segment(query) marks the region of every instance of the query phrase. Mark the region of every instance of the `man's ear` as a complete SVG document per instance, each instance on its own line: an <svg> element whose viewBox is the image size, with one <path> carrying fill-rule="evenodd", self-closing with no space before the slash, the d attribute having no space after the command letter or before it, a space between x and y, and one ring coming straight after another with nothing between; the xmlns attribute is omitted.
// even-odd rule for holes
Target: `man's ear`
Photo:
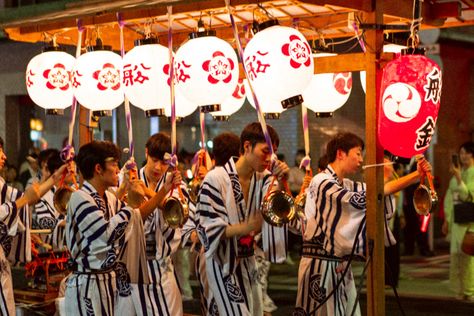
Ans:
<svg viewBox="0 0 474 316"><path fill-rule="evenodd" d="M148 148L145 148L145 160L149 159L148 158Z"/></svg>
<svg viewBox="0 0 474 316"><path fill-rule="evenodd" d="M338 149L336 153L336 160L340 160L343 159L346 154L342 149Z"/></svg>
<svg viewBox="0 0 474 316"><path fill-rule="evenodd" d="M97 163L94 168L94 173L99 174L97 175L101 175L103 171L103 170L102 166L98 163Z"/></svg>
<svg viewBox="0 0 474 316"><path fill-rule="evenodd" d="M252 148L252 145L250 141L244 141L243 145L244 153L244 154L250 152Z"/></svg>

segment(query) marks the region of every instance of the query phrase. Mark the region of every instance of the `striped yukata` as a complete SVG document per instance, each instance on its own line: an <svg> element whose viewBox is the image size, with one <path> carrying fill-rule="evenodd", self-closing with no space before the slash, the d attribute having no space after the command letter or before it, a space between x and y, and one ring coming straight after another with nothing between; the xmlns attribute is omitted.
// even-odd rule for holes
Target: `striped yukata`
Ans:
<svg viewBox="0 0 474 316"><path fill-rule="evenodd" d="M123 264L117 264L117 259L123 250L125 242L125 231L129 223L133 210L117 199L114 194L106 191L102 200L94 188L89 182L85 181L81 189L74 192L71 196L68 206L68 211L66 227L66 240L71 256L74 272L67 280L65 296L66 315L113 315L115 311L117 296L129 296L131 291L128 281L128 274ZM118 310L116 314L122 314Z"/></svg>
<svg viewBox="0 0 474 316"><path fill-rule="evenodd" d="M58 225L66 221L66 217L62 214L57 211L54 205L54 201L53 200L54 196L55 188L53 188L44 194L45 195L39 200L35 206L34 212L36 213L36 222L37 228L42 229L51 229L51 234L44 234L40 235L43 241L48 244L52 246L54 251L59 250L64 250L65 248L64 240L65 236L65 231L64 226Z"/></svg>
<svg viewBox="0 0 474 316"><path fill-rule="evenodd" d="M183 314L182 298L170 255L175 252L181 244L185 244L196 225L194 221L195 207L191 201L186 189L186 184L182 181L181 188L184 196L189 208L189 219L181 229L173 229L165 222L161 209L155 209L144 222L144 228L146 236L147 246L148 270L149 274L150 284L131 284L132 292L130 306L134 306L134 312L138 315L169 315L171 316ZM145 175L145 169L144 167L139 170L139 178L144 181L146 186L149 187L149 182ZM164 185L166 173L156 185L155 192L158 192ZM173 190L173 196L179 197L177 190Z"/></svg>
<svg viewBox="0 0 474 316"><path fill-rule="evenodd" d="M215 311L219 311L219 315L263 315L262 304L262 290L258 280L257 264L253 252L253 239L249 240L248 236L237 236L228 239L224 238L225 230L229 225L245 222L252 215L260 211L261 202L267 191L272 179L269 172L254 173L250 182L248 201L244 200L242 191L235 165L234 156L222 167L217 167L209 172L204 179L198 199L197 213L199 218L200 224L198 228L200 239L205 248L206 270L211 296L208 301L208 315L215 315ZM273 261L285 260L286 254L286 227L278 229L265 223L262 227L263 248L266 252L265 256Z"/></svg>
<svg viewBox="0 0 474 316"><path fill-rule="evenodd" d="M14 301L12 279L10 267L10 263L25 262L31 260L31 253L29 229L30 223L28 207L27 205L20 209L17 209L15 201L22 196L23 193L5 184L4 179L0 177L0 280L1 284L0 291L0 315L8 315L13 316L16 314Z"/></svg>
<svg viewBox="0 0 474 316"><path fill-rule="evenodd" d="M329 165L326 170L316 175L312 180L308 189L305 210L305 214L307 222L305 233L303 237L303 255L300 262L298 277L298 289L296 307L293 315L301 316L306 315L350 315L354 306L356 297L356 290L351 268L349 267L346 275L337 289L333 291L345 268L345 264L341 258L351 254L355 242L355 255L366 256L366 238L365 223L366 197L365 184L345 179L341 183L333 169ZM355 315L360 315L360 311L357 305ZM321 306L328 295L332 296ZM359 228L361 228L360 234L356 235ZM304 250L309 248L309 254Z"/></svg>

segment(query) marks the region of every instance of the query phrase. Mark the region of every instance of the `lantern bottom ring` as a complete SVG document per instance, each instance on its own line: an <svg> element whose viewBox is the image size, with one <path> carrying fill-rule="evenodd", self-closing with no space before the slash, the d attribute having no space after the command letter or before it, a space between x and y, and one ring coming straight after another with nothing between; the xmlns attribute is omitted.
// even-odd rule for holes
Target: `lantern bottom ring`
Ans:
<svg viewBox="0 0 474 316"><path fill-rule="evenodd" d="M332 118L333 116L333 112L315 112L315 116L319 118Z"/></svg>
<svg viewBox="0 0 474 316"><path fill-rule="evenodd" d="M185 118L181 117L176 116L175 118L177 123L179 123L183 122L184 119ZM171 117L167 117L167 122L171 123Z"/></svg>
<svg viewBox="0 0 474 316"><path fill-rule="evenodd" d="M62 109L46 109L46 114L49 115L59 115L57 116L62 115L60 116L64 115L64 110Z"/></svg>
<svg viewBox="0 0 474 316"><path fill-rule="evenodd" d="M279 119L280 117L280 113L264 113L265 120L266 119Z"/></svg>
<svg viewBox="0 0 474 316"><path fill-rule="evenodd" d="M212 105L207 105L199 106L200 108L200 112L203 113L215 112L220 111L221 107L220 104L210 104Z"/></svg>
<svg viewBox="0 0 474 316"><path fill-rule="evenodd" d="M213 120L216 121L228 121L230 116L226 115L219 115L217 116L213 116Z"/></svg>
<svg viewBox="0 0 474 316"><path fill-rule="evenodd" d="M297 95L281 101L281 104L284 109L291 108L302 104L304 100L303 99L302 95Z"/></svg>
<svg viewBox="0 0 474 316"><path fill-rule="evenodd" d="M158 109L146 110L145 112L145 116L148 118L152 117L156 117L165 116L165 110L162 108Z"/></svg>
<svg viewBox="0 0 474 316"><path fill-rule="evenodd" d="M92 111L91 116L96 117L101 117L112 116L112 110L99 110L97 111Z"/></svg>

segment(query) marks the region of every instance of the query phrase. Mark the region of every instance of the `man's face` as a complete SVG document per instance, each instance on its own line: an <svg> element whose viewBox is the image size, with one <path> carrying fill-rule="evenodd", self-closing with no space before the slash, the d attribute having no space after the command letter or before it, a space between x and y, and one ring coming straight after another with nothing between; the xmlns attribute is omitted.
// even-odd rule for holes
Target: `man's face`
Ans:
<svg viewBox="0 0 474 316"><path fill-rule="evenodd" d="M271 153L270 148L267 143L256 143L253 149L249 141L247 146L245 146L245 153L247 160L253 169L258 172L261 172L270 167L271 160Z"/></svg>
<svg viewBox="0 0 474 316"><path fill-rule="evenodd" d="M460 161L463 166L469 166L472 158L473 158L473 155L465 150L464 148L461 148L459 152L459 157Z"/></svg>
<svg viewBox="0 0 474 316"><path fill-rule="evenodd" d="M153 182L158 182L166 172L169 166L164 161L154 157L147 155L146 163L145 168L145 174L147 178Z"/></svg>
<svg viewBox="0 0 474 316"><path fill-rule="evenodd" d="M7 159L6 155L3 150L3 147L0 147L0 169L1 171L4 167L5 163Z"/></svg>
<svg viewBox="0 0 474 316"><path fill-rule="evenodd" d="M118 186L118 181L119 179L118 175L120 171L118 161L107 161L105 164L105 168L101 168L100 176L105 186L109 187L112 186Z"/></svg>
<svg viewBox="0 0 474 316"><path fill-rule="evenodd" d="M363 161L362 147L353 147L355 148L351 148L347 154L345 152L341 151L340 150L341 157L343 160L344 164L344 168L347 174L353 174L357 172L360 168Z"/></svg>

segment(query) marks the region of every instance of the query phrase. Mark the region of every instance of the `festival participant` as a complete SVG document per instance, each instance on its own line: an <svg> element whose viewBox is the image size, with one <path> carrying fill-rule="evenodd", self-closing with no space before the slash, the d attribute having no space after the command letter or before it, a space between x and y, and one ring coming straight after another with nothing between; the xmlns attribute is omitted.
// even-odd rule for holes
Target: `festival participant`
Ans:
<svg viewBox="0 0 474 316"><path fill-rule="evenodd" d="M69 201L66 228L66 242L71 255L73 274L68 277L65 294L66 315L113 315L118 297L130 295L129 275L124 265L117 262L123 251L126 242L125 233L131 219L138 211L142 218L146 218L163 200L174 183L181 181L181 176L176 172L167 177L161 190L138 209L133 209L116 198L108 189L117 185L118 181L120 151L118 147L111 142L103 141L94 141L81 147L76 158L77 165L84 180L82 187L73 193ZM115 313L121 314L119 310ZM129 181L126 176L125 181Z"/></svg>
<svg viewBox="0 0 474 316"><path fill-rule="evenodd" d="M198 199L198 214L200 225L199 233L201 241L205 248L207 279L214 300L209 308L210 312L217 309L220 315L262 315L262 290L257 281L257 266L254 254L254 235L262 229L262 216L260 212L260 206L263 198L267 192L272 181L272 177L268 169L271 165L271 149L265 140L265 136L259 123L251 123L244 128L240 137L240 157L231 157L224 166L217 166L207 174L203 182ZM274 161L272 172L274 176L280 179L288 176L288 165L279 161ZM278 135L272 127L268 125L268 131L273 143L274 150L278 147L279 141ZM275 186L282 187L281 182Z"/></svg>
<svg viewBox="0 0 474 316"><path fill-rule="evenodd" d="M346 178L359 170L362 164L364 143L357 135L346 132L338 134L327 143L327 156L329 164L325 170L317 174L312 180L308 191L305 209L305 214L307 221L298 276L298 292L294 315L349 315L355 308L355 314L359 316L360 312L356 299L356 289L352 273L351 266L347 267L347 257L351 255L363 257L367 254L367 247L365 227L366 199L366 189L364 183L356 182ZM423 159L419 159L417 173L386 183L384 187L385 194L389 195L418 180L420 174L431 169L429 163ZM393 214L393 209L388 211Z"/></svg>
<svg viewBox="0 0 474 316"><path fill-rule="evenodd" d="M183 315L182 296L174 272L171 256L181 244L185 244L192 234L196 226L194 220L195 206L190 200L186 189L186 185L182 180L179 184L185 200L189 207L189 219L182 228L174 229L168 225L163 215L163 209L159 206L148 216L144 223L147 247L147 258L150 284L134 285L132 290L133 302L138 315ZM170 165L167 160L167 153L171 153L171 141L170 136L164 133L158 133L151 136L147 141L145 150L146 160L145 166L139 170L139 178L144 182L147 192L159 192L165 184L165 180L170 172ZM173 196L179 197L178 190L173 190Z"/></svg>
<svg viewBox="0 0 474 316"><path fill-rule="evenodd" d="M61 176L65 166L54 173L51 178L40 185L36 183L31 184L27 190L23 193L13 188L6 185L4 179L0 177L0 190L2 193L0 196L0 277L1 284L0 291L0 315L15 315L15 306L10 265L7 258L16 262L18 259L31 260L26 253L30 245L29 226L30 210L27 206L33 204L46 192L50 189L55 181ZM4 143L2 138L0 138L0 171L4 168L7 157L4 152ZM17 230L20 225L25 227L22 238L24 241L19 243L14 240L19 233ZM16 245L18 249L13 249ZM23 255L18 254L23 253Z"/></svg>

